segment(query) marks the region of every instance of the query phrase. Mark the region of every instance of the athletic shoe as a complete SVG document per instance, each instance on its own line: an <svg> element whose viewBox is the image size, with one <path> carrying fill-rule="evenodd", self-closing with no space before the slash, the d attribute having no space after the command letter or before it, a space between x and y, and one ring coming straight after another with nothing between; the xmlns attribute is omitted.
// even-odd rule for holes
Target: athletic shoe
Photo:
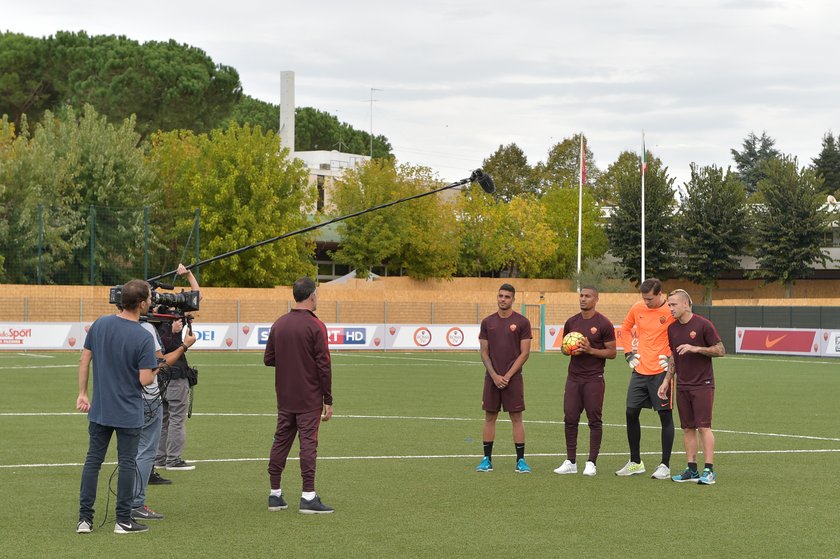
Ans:
<svg viewBox="0 0 840 559"><path fill-rule="evenodd" d="M651 476L651 478L656 479L663 480L670 479L671 475L670 468L664 464L660 463L654 472Z"/></svg>
<svg viewBox="0 0 840 559"><path fill-rule="evenodd" d="M171 480L163 478L154 468L150 474L148 485L165 485L172 484Z"/></svg>
<svg viewBox="0 0 840 559"><path fill-rule="evenodd" d="M300 499L300 503L299 512L303 514L326 514L333 513L334 509L322 503L319 497L317 496L311 500L307 500L303 498Z"/></svg>
<svg viewBox="0 0 840 559"><path fill-rule="evenodd" d="M84 533L90 533L92 530L92 520L82 519L78 521L76 532L81 534Z"/></svg>
<svg viewBox="0 0 840 559"><path fill-rule="evenodd" d="M480 463L476 468L476 472L489 472L493 471L492 463L489 457L485 456Z"/></svg>
<svg viewBox="0 0 840 559"><path fill-rule="evenodd" d="M178 459L175 463L166 466L166 470L195 470L195 465L188 463L181 459Z"/></svg>
<svg viewBox="0 0 840 559"><path fill-rule="evenodd" d="M590 461L586 461L585 466L583 473L584 476L595 476L597 471L596 466L596 464Z"/></svg>
<svg viewBox="0 0 840 559"><path fill-rule="evenodd" d="M645 467L643 461L639 463L628 461L625 466L621 469L615 472L615 475L620 476L630 476L637 475L645 473Z"/></svg>
<svg viewBox="0 0 840 559"><path fill-rule="evenodd" d="M143 507L134 508L131 512L131 518L134 520L160 520L164 519L164 515L160 514L156 512L146 505L141 506Z"/></svg>
<svg viewBox="0 0 840 559"><path fill-rule="evenodd" d="M520 458L517 462L515 469L515 473L531 473L532 471L530 466L526 462L524 458Z"/></svg>
<svg viewBox="0 0 840 559"><path fill-rule="evenodd" d="M711 485L716 483L716 476L714 472L706 467L703 471L698 480L698 484L703 485Z"/></svg>
<svg viewBox="0 0 840 559"><path fill-rule="evenodd" d="M117 521L114 528L114 533L123 534L145 532L149 530L148 526L135 522L132 520L125 521Z"/></svg>
<svg viewBox="0 0 840 559"><path fill-rule="evenodd" d="M557 474L575 474L579 471L576 463L572 463L571 461L567 459L557 468L552 471Z"/></svg>
<svg viewBox="0 0 840 559"><path fill-rule="evenodd" d="M282 496L269 495L268 502L268 510L273 512L274 511L285 510L288 506L286 502Z"/></svg>
<svg viewBox="0 0 840 559"><path fill-rule="evenodd" d="M683 473L677 476L673 476L672 479L675 482L684 483L682 482L698 483L700 476L697 471L693 471L688 468L686 468Z"/></svg>

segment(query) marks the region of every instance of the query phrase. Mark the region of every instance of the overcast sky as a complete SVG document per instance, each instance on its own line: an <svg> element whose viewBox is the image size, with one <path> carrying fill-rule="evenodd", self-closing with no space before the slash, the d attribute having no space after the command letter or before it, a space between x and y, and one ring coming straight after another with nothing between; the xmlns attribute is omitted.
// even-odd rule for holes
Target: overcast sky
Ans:
<svg viewBox="0 0 840 559"><path fill-rule="evenodd" d="M0 28L39 37L63 30L124 35L139 41L172 39L204 49L216 62L237 68L246 94L279 104L280 71L296 71L296 104L327 111L357 128L369 131L373 87L373 133L387 136L399 161L431 166L445 180L463 179L500 145L516 142L525 152L531 165L544 160L550 145L583 130L600 168L605 169L623 150L639 151L643 129L648 149L663 160L679 184L688 178L689 163L733 165L729 149L740 146L747 133L767 131L780 151L798 156L801 164L812 162L827 131L840 132L840 2L829 0L564 1L429 0L425 1L373 0L304 2L241 0L226 2L179 0L138 2L42 0L4 1Z"/></svg>

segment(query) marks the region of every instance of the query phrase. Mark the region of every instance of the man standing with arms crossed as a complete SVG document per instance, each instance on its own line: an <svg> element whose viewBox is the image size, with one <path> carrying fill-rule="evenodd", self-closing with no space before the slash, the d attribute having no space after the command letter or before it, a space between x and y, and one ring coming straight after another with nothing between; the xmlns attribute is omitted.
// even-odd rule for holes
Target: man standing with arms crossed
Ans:
<svg viewBox="0 0 840 559"><path fill-rule="evenodd" d="M303 483L299 512L306 514L320 514L333 513L334 509L322 503L315 491L315 479L319 422L329 420L333 413L333 402L331 390L331 362L326 327L313 313L317 308L317 286L309 277L297 279L293 286L293 296L296 303L295 308L275 321L271 328L264 353L264 364L275 368L275 384L277 403L277 426L268 466L270 479L269 512L288 508L281 491L281 477L296 433L300 435L300 466Z"/></svg>
<svg viewBox="0 0 840 559"><path fill-rule="evenodd" d="M615 329L611 321L595 310L599 297L598 291L593 285L580 288L579 301L581 312L568 319L564 326L563 333L580 332L584 337L579 349L571 356L564 394L564 417L567 458L554 472L558 474L574 474L578 471L576 456L578 429L581 412L586 410L590 432L589 456L584 468L583 475L596 476L596 462L602 439L602 411L605 388L604 372L606 359L614 359L616 355Z"/></svg>
<svg viewBox="0 0 840 559"><path fill-rule="evenodd" d="M714 379L712 358L725 355L725 348L713 324L706 318L693 314L691 298L685 290L678 289L669 294L668 303L672 314L676 321L668 327L669 342L672 353L668 370L659 389L660 397L668 392L672 377L678 374L677 401L688 465L682 474L671 479L676 482L694 482L707 485L717 483L713 465L715 440L712 430L712 412L714 397ZM705 464L702 474L698 473L697 461L698 447L698 430L702 441Z"/></svg>
<svg viewBox="0 0 840 559"><path fill-rule="evenodd" d="M632 371L627 393L626 410L627 435L630 451L630 458L626 465L615 473L619 476L641 475L646 471L640 455L641 428L639 419L642 408L653 408L659 415L661 426L661 461L651 477L655 479L671 479L669 463L674 439L674 427L672 413L672 395L666 393L664 398L659 395L658 390L664 379L670 353L668 345L667 327L674 322L659 280L653 277L641 282L640 289L642 300L632 306L622 325L620 332L627 362ZM637 350L633 352L631 331L635 326L638 343Z"/></svg>
<svg viewBox="0 0 840 559"><path fill-rule="evenodd" d="M524 458L525 446L525 434L522 413L525 409L522 367L529 357L532 335L529 319L511 309L515 299L515 287L506 283L499 288L497 295L498 311L481 321L479 337L481 358L486 370L484 385L482 407L485 412L483 435L484 456L476 471L481 472L492 472L492 452L498 415L502 407L508 412L511 420L517 459L515 473L532 473Z"/></svg>
<svg viewBox="0 0 840 559"><path fill-rule="evenodd" d="M154 381L158 366L152 337L140 326L139 317L148 311L151 301L151 292L148 284L141 280L131 280L121 288L121 313L101 317L92 324L86 336L78 370L79 391L76 404L77 410L88 413L89 448L85 460L81 477L79 518L76 533L91 533L93 525L94 507L99 475L112 435L116 431L119 472L117 491L115 533L122 534L148 531L148 527L133 521L131 517L131 502L135 486L136 462L140 433L144 420L142 389ZM88 384L91 362L93 362L94 377L92 401L88 396Z"/></svg>

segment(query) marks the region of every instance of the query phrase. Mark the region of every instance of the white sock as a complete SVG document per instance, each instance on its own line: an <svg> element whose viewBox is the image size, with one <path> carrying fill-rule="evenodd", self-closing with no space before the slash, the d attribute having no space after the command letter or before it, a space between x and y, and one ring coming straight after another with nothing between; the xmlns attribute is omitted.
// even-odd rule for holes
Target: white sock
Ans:
<svg viewBox="0 0 840 559"><path fill-rule="evenodd" d="M270 492L270 496L276 496L278 497L282 495L282 489L271 489Z"/></svg>
<svg viewBox="0 0 840 559"><path fill-rule="evenodd" d="M309 501L313 500L317 495L316 492L302 492L301 497L306 500Z"/></svg>

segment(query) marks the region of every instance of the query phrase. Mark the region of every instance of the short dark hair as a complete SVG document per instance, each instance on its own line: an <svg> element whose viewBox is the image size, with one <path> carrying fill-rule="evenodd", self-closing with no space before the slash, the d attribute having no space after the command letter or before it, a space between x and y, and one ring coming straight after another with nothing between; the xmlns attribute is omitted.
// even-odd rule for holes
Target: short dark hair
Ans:
<svg viewBox="0 0 840 559"><path fill-rule="evenodd" d="M655 295L659 295L662 291L662 285L661 281L655 278L649 278L642 282L640 286L640 293L644 294L651 293L651 292Z"/></svg>
<svg viewBox="0 0 840 559"><path fill-rule="evenodd" d="M599 290L593 285L585 285L580 287L580 291L581 291L585 289L589 290L594 291L597 296L599 294Z"/></svg>
<svg viewBox="0 0 840 559"><path fill-rule="evenodd" d="M308 277L303 277L296 280L293 285L293 294L294 300L298 303L302 302L309 298L315 291L317 287L314 281Z"/></svg>
<svg viewBox="0 0 840 559"><path fill-rule="evenodd" d="M499 291L506 291L510 292L515 295L516 290L515 289L512 285L508 283L505 283L500 286Z"/></svg>
<svg viewBox="0 0 840 559"><path fill-rule="evenodd" d="M133 279L123 285L121 292L121 306L126 309L132 311L138 308L141 303L147 300L150 294L150 286L146 281L138 279Z"/></svg>

